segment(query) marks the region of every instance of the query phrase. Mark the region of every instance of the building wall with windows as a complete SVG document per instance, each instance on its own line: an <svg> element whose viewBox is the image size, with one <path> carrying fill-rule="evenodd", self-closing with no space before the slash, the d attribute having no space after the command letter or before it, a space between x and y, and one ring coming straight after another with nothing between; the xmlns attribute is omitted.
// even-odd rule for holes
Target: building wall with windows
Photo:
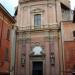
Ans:
<svg viewBox="0 0 75 75"><path fill-rule="evenodd" d="M64 48L63 54L64 52L63 56L64 54L64 74L67 75L73 74L71 73L75 71L75 23L74 23L71 21L66 21L64 22L63 23L62 31L63 29L62 33L63 31L63 36L62 34L63 38Z"/></svg>
<svg viewBox="0 0 75 75"><path fill-rule="evenodd" d="M70 8L70 0L59 0L59 1L69 8Z"/></svg>
<svg viewBox="0 0 75 75"><path fill-rule="evenodd" d="M74 34L75 28L75 24L74 23L70 21L71 22L67 21L69 22L63 22L64 26L63 25L64 31L64 38L63 36L64 40L65 41L74 41L75 37Z"/></svg>
<svg viewBox="0 0 75 75"><path fill-rule="evenodd" d="M10 48L10 30L13 23L14 25L15 21L15 20L8 12L2 5L1 3L0 6L0 75L1 75L5 74L3 75L9 74L9 69L11 60L10 62L10 51L11 53Z"/></svg>
<svg viewBox="0 0 75 75"><path fill-rule="evenodd" d="M65 20L66 17L68 20L67 16L63 17L62 15L63 14L62 11L62 7L65 10L69 11L70 13L70 11L67 6L68 5L61 5L61 2L57 0L38 0L38 1L36 0L32 1L34 0L30 0L24 1L25 0L20 0L19 2L17 18L17 22L16 26L18 27L17 33L16 50L16 60L15 71L15 75L22 75L20 74L25 75L64 75L63 57L65 57L61 54L63 54L62 48L63 49L62 45L61 30L60 25L61 27L60 22L62 21L62 17ZM39 64L41 65L40 70L39 69ZM70 15L69 13L68 16ZM36 74L37 73L39 74Z"/></svg>
<svg viewBox="0 0 75 75"><path fill-rule="evenodd" d="M18 3L20 3L18 7L18 14L17 18L18 16L17 22L18 20L17 25L18 26L22 27L21 26L25 27L26 25L29 26L34 26L34 21L33 23L35 13L36 14L40 14L42 18L41 19L41 25L45 25L49 24L47 25L51 24L56 23L57 20L58 24L61 20L64 21L66 21L71 20L70 15L71 15L70 11L70 7L67 6L67 4L64 4L65 2L69 4L70 6L69 0L63 1L65 0L60 1L56 0L58 1L54 0L50 0L50 1L45 0L41 1L43 0L38 1L36 0L37 1L30 0L32 1L27 0L29 1L24 1L20 0L20 2ZM23 17L25 20L22 20Z"/></svg>
<svg viewBox="0 0 75 75"><path fill-rule="evenodd" d="M51 2L47 2L47 1L37 1L37 2L33 2L31 3L29 2L29 3L25 3L25 4L19 5L19 8L18 8L18 16L17 17L19 18L17 19L18 22L17 22L17 26L20 26L20 27L23 26L23 27L26 27L26 26L32 26L33 27L34 26L34 16L35 14L40 14L41 15L41 25L47 25L48 24L48 25L53 23L56 23L56 18L55 17L56 17L56 14L55 11L57 11L55 10L55 5L54 5L54 2L52 2L52 3ZM22 18L24 18L24 20ZM60 17L60 14L59 14ZM60 11L60 9L59 10ZM50 4L51 3L51 4Z"/></svg>

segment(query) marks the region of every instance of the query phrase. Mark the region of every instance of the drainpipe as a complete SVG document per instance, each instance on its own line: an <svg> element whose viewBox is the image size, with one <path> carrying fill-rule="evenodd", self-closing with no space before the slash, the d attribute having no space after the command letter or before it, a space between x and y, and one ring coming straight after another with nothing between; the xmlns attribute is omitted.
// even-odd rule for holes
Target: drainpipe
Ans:
<svg viewBox="0 0 75 75"><path fill-rule="evenodd" d="M16 56L16 32L17 28L16 27L12 27L11 31L10 32L10 39L11 45L10 43L11 47L11 55L10 68L10 75L15 75L15 68L16 58L15 60Z"/></svg>

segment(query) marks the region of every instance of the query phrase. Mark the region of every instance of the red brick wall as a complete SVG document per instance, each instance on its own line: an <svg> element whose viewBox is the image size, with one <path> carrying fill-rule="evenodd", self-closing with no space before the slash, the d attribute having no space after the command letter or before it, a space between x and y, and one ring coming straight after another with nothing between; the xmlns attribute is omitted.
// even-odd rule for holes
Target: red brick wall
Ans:
<svg viewBox="0 0 75 75"><path fill-rule="evenodd" d="M64 59L65 57L64 63L65 61L64 65L65 71L69 72L72 71L72 70L75 66L75 41L67 41L69 42L64 42Z"/></svg>
<svg viewBox="0 0 75 75"><path fill-rule="evenodd" d="M10 30L10 26L12 23L6 13L5 15L4 13L5 12L0 9L0 42L1 40L0 45L1 43L0 48L0 62L3 62L1 63L0 64L0 73L8 73L9 72L10 58L10 38L8 41L7 37L8 29ZM5 51L7 47L8 49L8 61L5 61Z"/></svg>

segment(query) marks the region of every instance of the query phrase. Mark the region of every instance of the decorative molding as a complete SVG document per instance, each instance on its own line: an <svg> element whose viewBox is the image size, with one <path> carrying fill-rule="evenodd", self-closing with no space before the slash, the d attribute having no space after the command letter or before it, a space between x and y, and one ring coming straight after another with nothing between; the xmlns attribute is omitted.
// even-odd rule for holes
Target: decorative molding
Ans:
<svg viewBox="0 0 75 75"><path fill-rule="evenodd" d="M19 0L19 3L24 3L26 1L24 0Z"/></svg>
<svg viewBox="0 0 75 75"><path fill-rule="evenodd" d="M40 57L38 58L44 57L45 59L45 53L43 52L41 52L41 55L34 55L34 52L31 52L30 55L30 57L38 59L36 58Z"/></svg>
<svg viewBox="0 0 75 75"><path fill-rule="evenodd" d="M36 57L45 55L44 50L44 49L41 45L40 47L40 43L36 42L38 43L36 43L31 47L30 56L36 56ZM37 54L32 50L37 47L42 48L42 52L41 50L39 54L37 52Z"/></svg>
<svg viewBox="0 0 75 75"><path fill-rule="evenodd" d="M28 37L25 41L26 43L30 43L31 41L30 37L29 39Z"/></svg>
<svg viewBox="0 0 75 75"><path fill-rule="evenodd" d="M50 36L44 37L45 42L51 42L53 39L54 41L59 39L59 36L53 35L54 36Z"/></svg>
<svg viewBox="0 0 75 75"><path fill-rule="evenodd" d="M45 10L37 8L33 10L32 9L31 13L43 13Z"/></svg>
<svg viewBox="0 0 75 75"><path fill-rule="evenodd" d="M52 8L53 4L51 3L47 5L49 6L48 7Z"/></svg>

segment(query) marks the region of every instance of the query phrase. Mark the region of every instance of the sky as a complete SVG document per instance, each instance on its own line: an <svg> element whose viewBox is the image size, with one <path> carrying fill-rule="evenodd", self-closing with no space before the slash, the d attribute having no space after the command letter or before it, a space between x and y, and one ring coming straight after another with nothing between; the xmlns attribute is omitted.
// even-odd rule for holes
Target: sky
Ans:
<svg viewBox="0 0 75 75"><path fill-rule="evenodd" d="M71 9L74 9L75 7L75 0L70 0L71 4Z"/></svg>
<svg viewBox="0 0 75 75"><path fill-rule="evenodd" d="M13 17L15 10L15 8L18 4L18 0L0 0L0 4L1 2L2 4L9 12ZM71 4L71 9L74 9L75 5L75 0L70 0Z"/></svg>
<svg viewBox="0 0 75 75"><path fill-rule="evenodd" d="M18 0L0 0L0 2L9 12L13 17L15 10L15 8L18 4Z"/></svg>

